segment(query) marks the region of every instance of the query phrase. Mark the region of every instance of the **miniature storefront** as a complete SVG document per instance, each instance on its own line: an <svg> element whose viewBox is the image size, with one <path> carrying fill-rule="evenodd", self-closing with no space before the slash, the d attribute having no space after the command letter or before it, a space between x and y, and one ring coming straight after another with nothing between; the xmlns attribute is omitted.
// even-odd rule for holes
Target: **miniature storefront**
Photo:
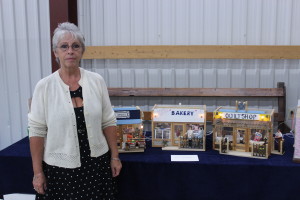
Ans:
<svg viewBox="0 0 300 200"><path fill-rule="evenodd" d="M220 107L215 110L213 114L213 149L218 150L222 154L250 157L261 158L268 158L272 150L274 151L273 126L273 121L274 109L247 109L247 102L237 102L237 107ZM282 143L281 143L279 148L283 149L282 148Z"/></svg>
<svg viewBox="0 0 300 200"><path fill-rule="evenodd" d="M116 107L112 109L114 109L117 120L117 140L119 151L120 153L124 153L143 152L146 147L145 139L143 135L142 113L139 107Z"/></svg>
<svg viewBox="0 0 300 200"><path fill-rule="evenodd" d="M293 161L297 163L300 163L300 98L298 101L298 104L295 117L295 133L294 146L294 150Z"/></svg>
<svg viewBox="0 0 300 200"><path fill-rule="evenodd" d="M183 150L205 151L206 126L206 106L200 105L154 105L152 112L152 147L162 147L163 150Z"/></svg>

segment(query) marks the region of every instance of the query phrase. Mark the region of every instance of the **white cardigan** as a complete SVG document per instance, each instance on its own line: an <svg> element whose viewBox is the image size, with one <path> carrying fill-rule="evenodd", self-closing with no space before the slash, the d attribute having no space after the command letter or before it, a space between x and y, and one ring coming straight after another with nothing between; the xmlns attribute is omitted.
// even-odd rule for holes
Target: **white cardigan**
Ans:
<svg viewBox="0 0 300 200"><path fill-rule="evenodd" d="M80 155L75 114L68 85L66 85L60 77L58 71L44 78L37 83L33 95L30 112L28 115L28 123L29 137L37 136L45 138L44 158L43 159L47 164L67 168L75 168L81 166L80 159ZM85 121L87 129L88 139L91 151L91 157L97 157L102 155L107 152L109 148L107 142L103 133L103 129L110 126L116 126L116 120L114 112L111 105L106 85L103 78L98 74L80 68L81 78L78 83L82 88Z"/></svg>

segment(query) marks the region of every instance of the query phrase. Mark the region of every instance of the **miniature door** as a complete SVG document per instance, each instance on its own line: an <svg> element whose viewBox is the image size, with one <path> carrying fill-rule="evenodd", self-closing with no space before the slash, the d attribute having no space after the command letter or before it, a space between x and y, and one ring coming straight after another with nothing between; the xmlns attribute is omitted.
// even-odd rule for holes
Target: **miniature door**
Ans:
<svg viewBox="0 0 300 200"><path fill-rule="evenodd" d="M180 136L183 136L185 132L184 128L184 124L180 123L175 123L174 125L173 123L173 128L174 132L173 130L172 141L172 145L175 146L179 145L179 142Z"/></svg>
<svg viewBox="0 0 300 200"><path fill-rule="evenodd" d="M229 150L233 150L233 133L234 135L233 127L223 127L222 134L222 135L225 139L226 137L229 143Z"/></svg>
<svg viewBox="0 0 300 200"><path fill-rule="evenodd" d="M247 151L248 142L247 137L248 139L247 134L247 129L245 129L237 128L235 132L234 133L233 139L234 145L234 149L237 151Z"/></svg>

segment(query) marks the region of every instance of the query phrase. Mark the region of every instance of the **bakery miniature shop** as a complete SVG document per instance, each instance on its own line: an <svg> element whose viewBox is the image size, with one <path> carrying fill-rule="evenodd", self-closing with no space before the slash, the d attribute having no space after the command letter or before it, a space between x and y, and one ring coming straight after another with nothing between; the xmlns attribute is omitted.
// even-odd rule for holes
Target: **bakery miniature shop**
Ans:
<svg viewBox="0 0 300 200"><path fill-rule="evenodd" d="M205 151L206 125L206 106L200 105L154 105L152 112L152 147L163 147L162 150L178 150L185 151L183 150L196 151Z"/></svg>
<svg viewBox="0 0 300 200"><path fill-rule="evenodd" d="M283 144L283 140L280 140L276 150L274 148L275 139L273 137L273 125L274 109L248 109L247 102L243 102L237 101L235 107L220 107L215 110L213 114L213 149L218 150L222 154L250 157L259 158L268 158L273 151L282 154Z"/></svg>
<svg viewBox="0 0 300 200"><path fill-rule="evenodd" d="M143 152L146 147L145 138L143 135L142 113L139 107L114 107L115 114L117 119L117 139L119 151L121 153L126 153Z"/></svg>

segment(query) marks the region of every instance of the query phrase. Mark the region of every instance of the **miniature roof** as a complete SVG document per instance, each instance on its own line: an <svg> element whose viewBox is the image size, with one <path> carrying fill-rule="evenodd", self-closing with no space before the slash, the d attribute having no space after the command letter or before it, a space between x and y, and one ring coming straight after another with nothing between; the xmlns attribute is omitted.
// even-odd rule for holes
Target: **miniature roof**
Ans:
<svg viewBox="0 0 300 200"><path fill-rule="evenodd" d="M240 113L258 114L266 114L273 115L274 111L274 109L253 109L249 108L246 110L236 110L236 107L232 107L234 106L230 107L220 107L215 110L216 111L223 112Z"/></svg>
<svg viewBox="0 0 300 200"><path fill-rule="evenodd" d="M130 119L126 120L117 120L117 123L115 124L119 125L132 124L141 124L142 122L142 120L140 119Z"/></svg>
<svg viewBox="0 0 300 200"><path fill-rule="evenodd" d="M240 110L226 109L219 109L220 112L231 112L244 113L259 114L266 114L266 111L260 110L247 110L249 111L244 110Z"/></svg>
<svg viewBox="0 0 300 200"><path fill-rule="evenodd" d="M160 104L156 104L153 106L153 110L159 108L171 108L182 109L180 108L185 109L197 109L206 110L206 106L204 105L166 105Z"/></svg>
<svg viewBox="0 0 300 200"><path fill-rule="evenodd" d="M115 111L119 111L134 110L142 110L137 106L134 106L130 107L113 107L113 110Z"/></svg>

